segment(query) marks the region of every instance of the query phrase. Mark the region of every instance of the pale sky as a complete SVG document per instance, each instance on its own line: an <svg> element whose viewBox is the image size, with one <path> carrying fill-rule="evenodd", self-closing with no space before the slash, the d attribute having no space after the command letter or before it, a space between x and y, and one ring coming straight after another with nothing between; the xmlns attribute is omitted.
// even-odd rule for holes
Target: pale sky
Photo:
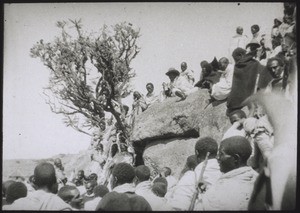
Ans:
<svg viewBox="0 0 300 213"><path fill-rule="evenodd" d="M250 36L250 26L257 23L263 32L269 33L273 24L273 18L283 16L283 3L277 3L226 3L47 3L27 3L25 4L4 4L4 54L3 109L3 159L9 159L32 158L36 159L49 157L62 153L76 153L87 148L90 142L90 138L63 124L61 115L53 114L44 100L42 93L43 89L48 83L49 71L39 60L30 57L30 48L42 38L45 42L51 42L61 32L55 25L56 21L82 18L83 27L86 32L98 32L104 23L109 26L120 22L127 21L140 28L141 36L138 41L141 51L133 62L132 67L137 72L137 78L133 81L135 89L146 95L145 83L153 82L157 94L161 89L162 82L168 80L165 74L170 66L179 69L182 61L186 61L190 69L194 70L196 80L199 80L200 72L200 61L205 60L212 61L214 55L218 58L228 55L229 40L234 34L237 26L244 26L244 34ZM132 98L132 95L127 100L128 104Z"/></svg>

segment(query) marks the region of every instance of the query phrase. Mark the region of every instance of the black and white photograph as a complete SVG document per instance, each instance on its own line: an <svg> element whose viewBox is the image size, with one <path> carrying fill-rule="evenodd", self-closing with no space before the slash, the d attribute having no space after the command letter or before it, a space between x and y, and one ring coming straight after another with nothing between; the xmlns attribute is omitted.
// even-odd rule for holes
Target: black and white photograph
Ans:
<svg viewBox="0 0 300 213"><path fill-rule="evenodd" d="M93 2L3 3L3 33L2 168L2 210L54 211L209 211L297 210L297 163L298 84L297 67L297 1L285 2Z"/></svg>

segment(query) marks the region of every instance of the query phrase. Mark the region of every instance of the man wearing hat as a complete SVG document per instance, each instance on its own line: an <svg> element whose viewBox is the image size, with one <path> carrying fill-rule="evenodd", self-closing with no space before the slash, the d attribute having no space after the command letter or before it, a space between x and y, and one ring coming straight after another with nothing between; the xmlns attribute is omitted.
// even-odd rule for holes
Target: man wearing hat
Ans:
<svg viewBox="0 0 300 213"><path fill-rule="evenodd" d="M169 78L170 79L170 83L168 84L163 83L163 88L164 92L167 97L172 97L176 96L180 97L180 100L178 101L185 100L188 94L190 94L191 91L193 87L187 80L185 77L181 76L180 77L180 72L174 68L170 68L166 74Z"/></svg>

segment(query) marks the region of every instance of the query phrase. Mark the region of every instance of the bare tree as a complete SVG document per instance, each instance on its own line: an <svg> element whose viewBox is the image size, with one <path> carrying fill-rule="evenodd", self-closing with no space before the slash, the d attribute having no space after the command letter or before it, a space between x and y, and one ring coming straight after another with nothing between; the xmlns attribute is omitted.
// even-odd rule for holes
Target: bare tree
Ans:
<svg viewBox="0 0 300 213"><path fill-rule="evenodd" d="M38 58L50 69L49 85L45 88L44 92L47 104L49 104L52 112L63 115L65 124L85 134L92 135L87 131L92 128L100 129L100 124L105 118L105 112L111 113L116 120L118 128L123 132L125 139L129 137L124 121L122 118L123 109L121 99L129 95L132 91L130 88L130 80L136 75L130 66L132 60L136 57L140 50L136 43L139 36L139 30L133 29L132 24L124 22L111 27L111 32L108 26L104 25L99 34L91 33L87 35L83 32L82 27L81 20L70 20L68 21L58 21L55 25L61 29L61 35L55 38L53 42L45 43L41 40L30 49L31 57ZM70 27L67 33L66 27L71 25L75 30L75 36L70 36L71 32Z"/></svg>

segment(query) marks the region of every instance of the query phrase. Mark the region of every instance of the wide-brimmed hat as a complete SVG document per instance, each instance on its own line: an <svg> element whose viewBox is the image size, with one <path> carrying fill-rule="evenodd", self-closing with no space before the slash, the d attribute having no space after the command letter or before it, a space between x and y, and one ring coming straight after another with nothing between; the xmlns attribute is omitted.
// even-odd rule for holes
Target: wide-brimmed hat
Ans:
<svg viewBox="0 0 300 213"><path fill-rule="evenodd" d="M169 68L168 72L166 72L166 76L167 74L168 76L173 73L179 76L180 74L180 72L174 68Z"/></svg>
<svg viewBox="0 0 300 213"><path fill-rule="evenodd" d="M253 39L246 45L246 49L249 47L253 47L251 48L256 49L259 48L261 46L258 40L254 38L255 39Z"/></svg>

